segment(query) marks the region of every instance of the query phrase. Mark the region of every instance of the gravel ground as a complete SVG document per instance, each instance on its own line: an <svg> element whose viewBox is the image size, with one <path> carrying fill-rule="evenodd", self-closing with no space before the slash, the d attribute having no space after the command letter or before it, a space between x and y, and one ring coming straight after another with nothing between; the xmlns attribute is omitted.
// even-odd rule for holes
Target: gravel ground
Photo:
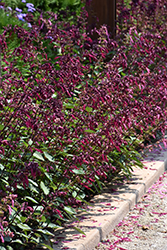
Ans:
<svg viewBox="0 0 167 250"><path fill-rule="evenodd" d="M140 201L115 228L107 237L104 241L99 244L94 250L102 250L106 249L113 250L111 249L122 250L167 250L167 173L164 173L159 179L147 192Z"/></svg>

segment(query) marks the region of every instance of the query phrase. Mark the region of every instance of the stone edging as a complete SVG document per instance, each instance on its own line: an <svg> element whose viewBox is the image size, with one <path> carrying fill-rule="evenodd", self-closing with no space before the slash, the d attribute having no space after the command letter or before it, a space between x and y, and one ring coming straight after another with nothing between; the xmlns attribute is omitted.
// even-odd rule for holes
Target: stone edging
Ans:
<svg viewBox="0 0 167 250"><path fill-rule="evenodd" d="M84 231L85 235L80 234L75 229L71 228L64 230L63 228L56 231L54 242L53 247L54 250L70 249L73 250L93 250L97 246L99 242L105 238L123 218L129 211L140 199L149 188L164 172L167 168L167 149L165 149L158 154L154 153L148 156L152 159L146 158L143 169L134 168L134 172L133 176L130 181L123 185L119 186L116 192L111 191L112 187L109 186L108 189L104 190L104 193L95 196L92 201L92 206L87 208L88 212L81 215L81 222L74 222L72 225L77 227Z"/></svg>

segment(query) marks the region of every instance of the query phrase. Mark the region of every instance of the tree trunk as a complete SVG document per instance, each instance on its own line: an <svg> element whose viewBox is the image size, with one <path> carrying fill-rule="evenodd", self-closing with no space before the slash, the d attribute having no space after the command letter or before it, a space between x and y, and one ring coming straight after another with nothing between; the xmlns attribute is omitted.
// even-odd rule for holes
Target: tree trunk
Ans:
<svg viewBox="0 0 167 250"><path fill-rule="evenodd" d="M116 0L92 0L88 2L90 2L91 3L87 5L87 9L89 17L88 18L88 22L89 30L95 27L100 28L101 25L106 24L109 32L110 33L112 38L115 38L116 32Z"/></svg>

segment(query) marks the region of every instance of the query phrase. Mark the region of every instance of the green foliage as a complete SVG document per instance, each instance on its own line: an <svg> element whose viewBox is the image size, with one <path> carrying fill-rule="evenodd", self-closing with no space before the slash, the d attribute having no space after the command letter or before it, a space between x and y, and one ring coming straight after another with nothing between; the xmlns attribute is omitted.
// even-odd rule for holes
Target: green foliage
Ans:
<svg viewBox="0 0 167 250"><path fill-rule="evenodd" d="M16 25L24 27L26 29L28 29L28 25L25 21L25 23L21 21L16 17L15 13L12 12L8 10L9 11L3 10L5 9L0 9L0 35L2 32L4 27L9 25L13 25L11 26L14 27Z"/></svg>
<svg viewBox="0 0 167 250"><path fill-rule="evenodd" d="M32 3L36 9L39 9L43 11L50 11L57 12L68 7L74 10L78 10L79 7L80 9L81 4L81 0L30 0L25 2L30 3ZM6 6L10 6L14 11L16 7L17 7L21 9L25 9L25 3L24 3L20 0L6 0L5 2Z"/></svg>

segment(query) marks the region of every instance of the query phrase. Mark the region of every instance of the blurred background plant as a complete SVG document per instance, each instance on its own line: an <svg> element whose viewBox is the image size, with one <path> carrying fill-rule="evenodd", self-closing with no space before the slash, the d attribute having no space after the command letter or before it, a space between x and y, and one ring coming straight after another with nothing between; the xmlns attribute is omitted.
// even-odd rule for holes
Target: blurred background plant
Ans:
<svg viewBox="0 0 167 250"><path fill-rule="evenodd" d="M76 10L76 11L80 10L81 6L83 6L83 1L79 0L6 0L5 2L6 6L10 6L14 11L17 8L21 9L26 12L28 11L25 6L27 4L33 4L33 5L35 9L39 9L42 11L47 11L58 12L62 10L66 10L66 8L68 8L72 10Z"/></svg>

